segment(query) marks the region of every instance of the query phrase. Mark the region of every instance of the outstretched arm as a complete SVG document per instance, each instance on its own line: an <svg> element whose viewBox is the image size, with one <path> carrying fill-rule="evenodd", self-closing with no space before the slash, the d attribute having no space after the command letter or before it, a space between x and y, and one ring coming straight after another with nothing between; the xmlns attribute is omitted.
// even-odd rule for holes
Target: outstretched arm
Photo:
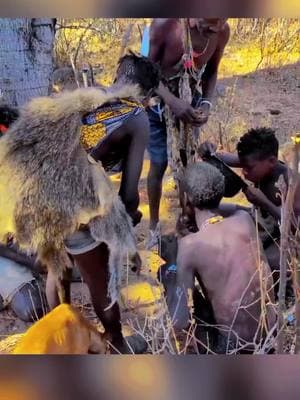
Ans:
<svg viewBox="0 0 300 400"><path fill-rule="evenodd" d="M223 30L219 33L218 44L214 53L207 63L205 70L202 77L202 100L199 107L197 109L199 115L201 115L201 121L204 125L208 120L210 111L211 103L215 89L216 84L217 80L218 70L224 51L226 45L229 39L230 33L229 25L227 23Z"/></svg>
<svg viewBox="0 0 300 400"><path fill-rule="evenodd" d="M92 150L91 155L95 160L105 161L110 154L122 150L123 157L122 174L122 178L119 193L128 213L131 217L135 226L141 220L141 213L137 210L139 203L139 197L138 186L143 164L144 152L148 141L150 128L147 114L143 111L133 118L129 118L123 125L108 136L103 140Z"/></svg>
<svg viewBox="0 0 300 400"><path fill-rule="evenodd" d="M199 146L198 152L202 159L205 160L210 154L214 154L214 153L224 162L228 165L232 167L239 168L241 168L241 164L237 153L221 152L217 152L217 147L218 146L213 143L206 141Z"/></svg>
<svg viewBox="0 0 300 400"><path fill-rule="evenodd" d="M252 207L247 207L241 206L237 204L229 203L221 203L218 208L219 213L224 217L224 218L229 217L236 213L238 211L244 210L242 211L250 212L251 208Z"/></svg>
<svg viewBox="0 0 300 400"><path fill-rule="evenodd" d="M245 194L248 200L255 205L260 207L271 214L275 218L279 221L281 220L281 206L276 206L273 202L269 200L266 196L260 189L250 186L245 190ZM292 226L294 230L299 229L300 219L300 179L295 190L294 200L293 203Z"/></svg>
<svg viewBox="0 0 300 400"><path fill-rule="evenodd" d="M146 112L141 112L140 114L126 123L125 126L128 131L128 135L130 135L130 144L123 165L123 171L119 194L126 207L127 211L132 218L134 225L138 223L141 216L137 209L139 205L139 194L138 187L143 165L144 155L145 149L149 138L150 130L149 121Z"/></svg>

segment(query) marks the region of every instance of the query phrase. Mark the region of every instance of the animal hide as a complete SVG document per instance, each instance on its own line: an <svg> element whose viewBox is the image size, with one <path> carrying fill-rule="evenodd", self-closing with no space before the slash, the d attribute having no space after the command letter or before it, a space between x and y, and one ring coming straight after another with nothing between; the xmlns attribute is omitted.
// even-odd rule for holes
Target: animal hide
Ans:
<svg viewBox="0 0 300 400"><path fill-rule="evenodd" d="M106 243L110 250L109 264L111 276L108 292L113 303L116 299L118 286L120 281L119 270L124 254L135 252L135 239L132 225L123 205L101 165L89 157L80 144L80 130L82 116L103 104L117 98L133 97L137 98L139 94L136 86L125 86L121 90L111 93L96 89L78 89L72 92L63 93L55 97L43 97L32 100L22 109L19 118L0 141L0 180L2 188L0 199L0 227L8 226L21 246L35 250L43 263L55 273L58 283L64 269L69 266L69 259L65 250L64 239L75 231L83 224L89 224L91 233L93 237Z"/></svg>

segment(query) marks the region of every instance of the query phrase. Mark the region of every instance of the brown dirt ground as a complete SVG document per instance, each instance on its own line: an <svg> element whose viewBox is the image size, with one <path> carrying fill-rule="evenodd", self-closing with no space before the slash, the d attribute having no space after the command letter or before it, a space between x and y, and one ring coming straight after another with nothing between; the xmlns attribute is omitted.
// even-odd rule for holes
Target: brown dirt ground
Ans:
<svg viewBox="0 0 300 400"><path fill-rule="evenodd" d="M263 70L243 76L228 78L219 81L217 90L218 96L217 103L212 112L209 123L203 128L202 139L213 139L218 141L220 128L223 132L223 140L228 142L229 147L233 148L237 138L250 127L263 126L269 126L275 129L281 145L285 144L289 138L300 126L300 111L299 102L300 80L299 63L278 69ZM163 233L173 231L178 212L177 201L170 173L167 172L164 182L164 194L161 206ZM143 249L143 241L147 233L149 217L146 189L146 178L149 165L149 161L146 155L140 186L141 204L140 208L145 216L137 229L137 233L140 249ZM0 313L0 340L6 336L24 331L30 324L23 322L16 318L10 310L6 310ZM79 306L87 317L97 322L97 319L93 311L87 288L84 283L72 283L72 295L74 303ZM136 311L124 311L122 317L124 324L137 316ZM131 284L135 284L143 278L138 278L130 271L126 280ZM243 194L235 200L243 202ZM120 177L116 176L114 180L117 184Z"/></svg>

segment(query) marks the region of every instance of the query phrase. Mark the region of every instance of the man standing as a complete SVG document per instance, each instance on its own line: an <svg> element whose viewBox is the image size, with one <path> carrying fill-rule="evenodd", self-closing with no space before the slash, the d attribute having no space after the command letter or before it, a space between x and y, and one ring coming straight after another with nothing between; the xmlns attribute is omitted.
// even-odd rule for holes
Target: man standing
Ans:
<svg viewBox="0 0 300 400"><path fill-rule="evenodd" d="M150 42L149 59L160 64L164 78L156 92L158 97L152 100L152 105L148 111L151 132L148 150L150 157L150 169L148 177L148 192L150 211L150 232L147 247L149 249L156 245L160 236L159 215L159 208L162 191L162 180L168 164L168 154L174 160L174 151L178 153L177 159L185 167L187 155L182 153L182 146L170 131L177 127L179 121L192 126L199 127L207 122L212 104L211 101L216 84L218 68L226 45L229 39L230 31L226 19L214 18L204 18L200 19L188 19L183 21L179 19L155 19L152 23L150 29ZM188 77L192 98L191 103L182 96L183 77ZM177 119L171 125L169 121L171 115Z"/></svg>
<svg viewBox="0 0 300 400"><path fill-rule="evenodd" d="M126 341L122 333L119 307L117 303L123 256L134 253L137 262L135 241L132 226L138 224L142 215L138 208L139 203L138 184L142 167L144 152L149 134L149 123L142 102L147 100L149 93L159 85L160 77L159 69L144 57L128 54L120 60L114 85L104 90L94 88L80 89L55 96L35 99L24 108L18 120L0 142L0 178L7 186L1 201L10 200L11 206L6 212L14 223L17 238L21 245L36 248L39 256L49 271L46 290L48 303L52 309L60 302L70 302L68 282L61 281L63 274L70 263L68 253L74 259L89 289L95 310L115 351L140 353L146 350L147 344L143 338L132 335ZM122 178L118 197L103 169L110 171L121 163Z"/></svg>
<svg viewBox="0 0 300 400"><path fill-rule="evenodd" d="M254 206L248 209L254 220L258 221L258 232L264 248L268 261L273 272L273 276L275 285L275 294L279 291L280 245L281 234L280 230L282 199L280 192L281 180L283 187L289 184L289 170L287 166L278 159L279 144L274 131L270 128L261 128L249 129L240 139L237 145L237 154L223 152L216 154L231 167L242 168L245 179L254 185L248 185L244 192L249 202ZM293 231L295 232L300 220L300 182L297 186L293 203L293 216L292 223L294 227ZM206 142L200 145L199 153L203 159L206 159L207 155L216 151L216 145ZM294 295L291 281L287 281L287 298L291 301ZM226 213L235 212L240 206L226 204ZM283 198L287 195L283 192Z"/></svg>

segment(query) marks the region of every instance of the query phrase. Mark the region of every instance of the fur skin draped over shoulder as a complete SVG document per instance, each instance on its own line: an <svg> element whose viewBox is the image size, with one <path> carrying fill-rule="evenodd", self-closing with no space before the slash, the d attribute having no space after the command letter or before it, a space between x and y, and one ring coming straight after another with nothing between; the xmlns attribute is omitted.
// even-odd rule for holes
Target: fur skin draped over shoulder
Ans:
<svg viewBox="0 0 300 400"><path fill-rule="evenodd" d="M112 302L116 301L120 277L119 271L123 256L136 250L132 224L123 204L114 190L110 180L101 165L89 157L80 144L80 135L81 119L84 114L94 110L99 106L116 98L138 97L137 86L126 86L117 92L111 93L94 88L82 89L64 93L56 97L44 97L33 99L21 111L19 119L12 125L8 132L0 141L0 223L1 227L7 226L15 235L20 245L37 251L39 257L57 276L58 285L64 269L70 265L64 245L64 239L78 229L81 224L89 224L91 233L95 239L106 243L110 250L109 264L110 272L109 292Z"/></svg>

